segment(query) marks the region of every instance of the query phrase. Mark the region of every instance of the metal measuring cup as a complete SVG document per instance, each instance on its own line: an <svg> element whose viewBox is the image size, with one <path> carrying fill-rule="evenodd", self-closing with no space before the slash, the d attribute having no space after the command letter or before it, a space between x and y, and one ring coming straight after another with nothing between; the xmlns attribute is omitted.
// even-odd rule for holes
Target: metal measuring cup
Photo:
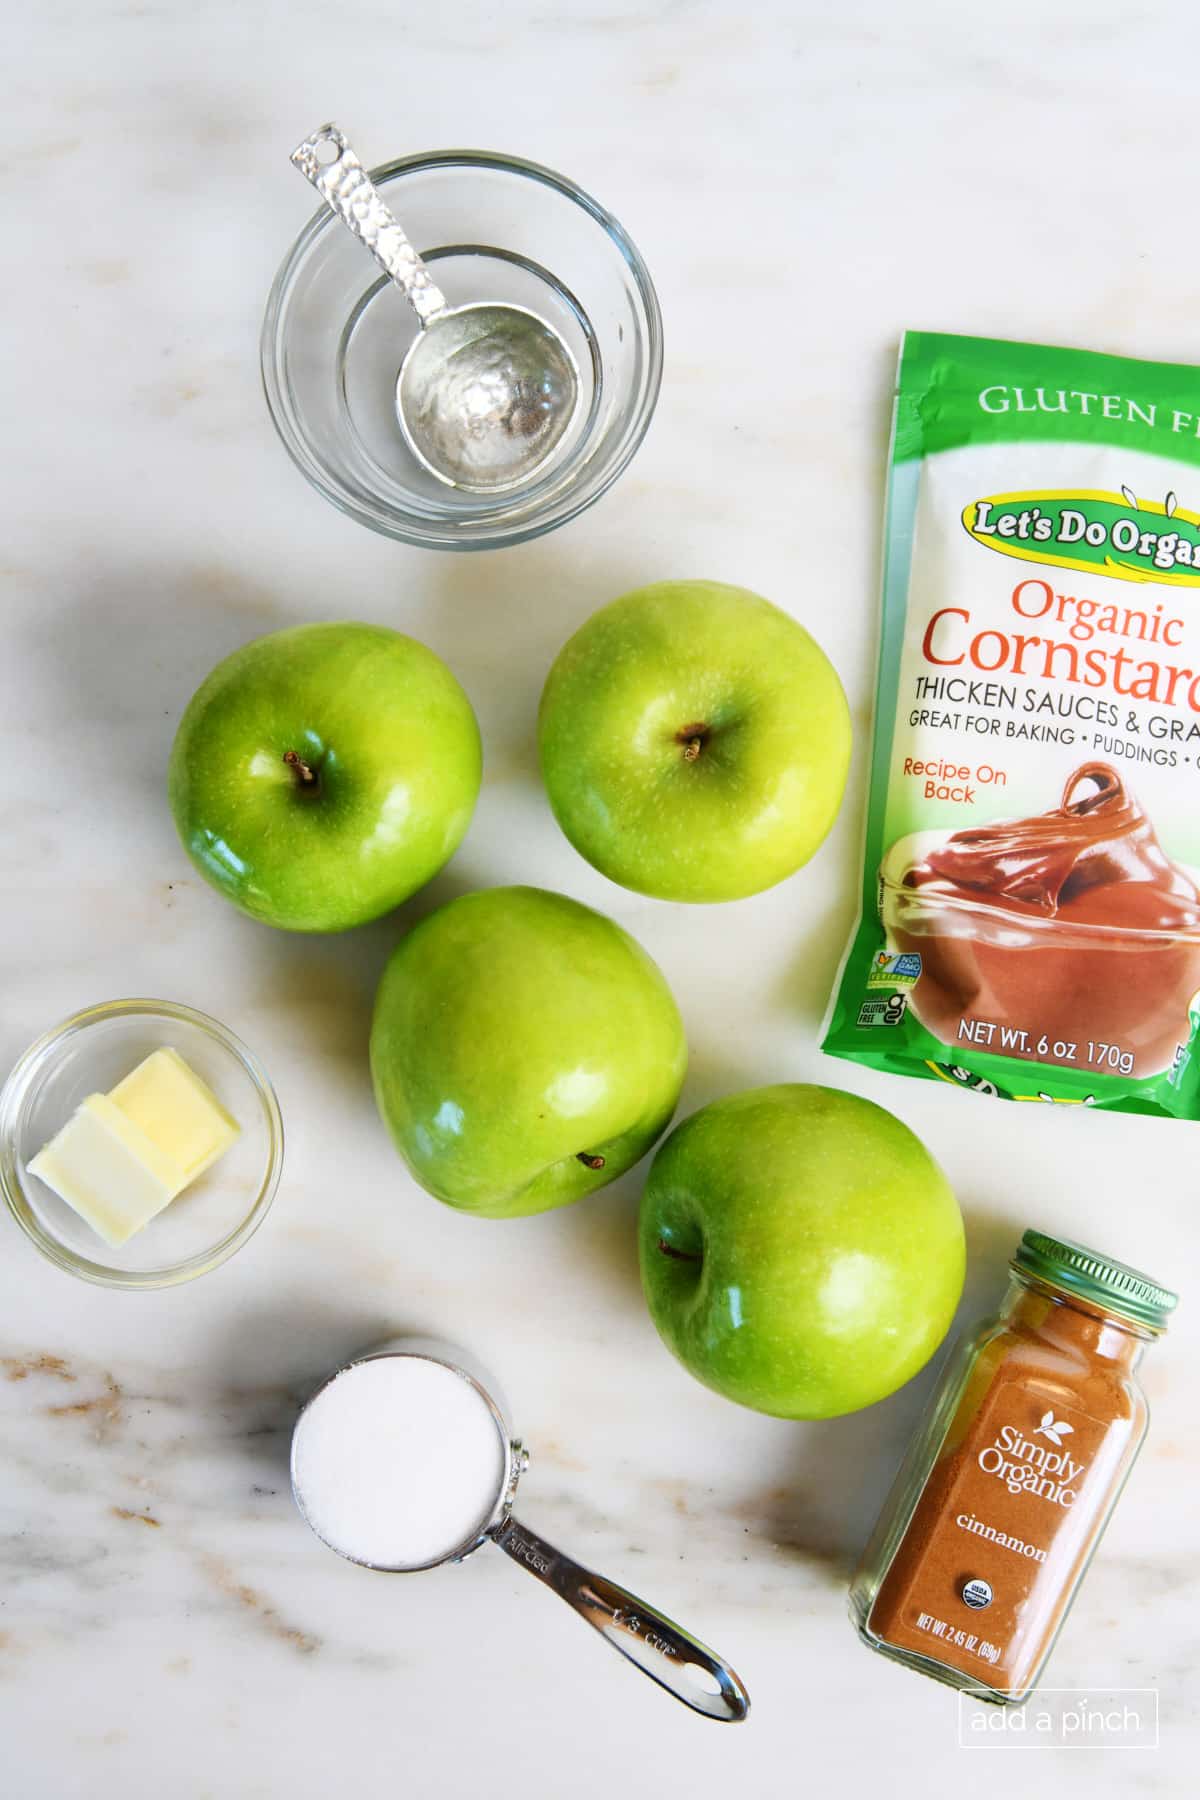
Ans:
<svg viewBox="0 0 1200 1800"><path fill-rule="evenodd" d="M517 1487L529 1459L527 1450L512 1435L507 1409L492 1378L462 1351L437 1339L398 1338L343 1365L325 1380L302 1409L293 1432L291 1464L292 1490L299 1511L321 1540L350 1560L381 1572L409 1573L463 1560L490 1541L569 1604L610 1645L692 1710L719 1721L738 1722L747 1717L750 1702L746 1687L726 1662L655 1608L616 1583L580 1565L513 1518L512 1509ZM365 1561L322 1536L309 1510L297 1470L297 1448L309 1410L332 1383L359 1364L390 1357L412 1357L439 1364L470 1385L485 1404L494 1421L502 1450L500 1479L490 1507L479 1524L463 1542L429 1562L393 1567Z"/></svg>

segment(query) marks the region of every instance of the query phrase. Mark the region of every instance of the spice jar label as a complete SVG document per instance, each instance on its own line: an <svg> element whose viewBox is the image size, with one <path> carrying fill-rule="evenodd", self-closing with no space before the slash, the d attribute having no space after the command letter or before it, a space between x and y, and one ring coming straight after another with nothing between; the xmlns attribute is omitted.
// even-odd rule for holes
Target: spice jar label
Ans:
<svg viewBox="0 0 1200 1800"><path fill-rule="evenodd" d="M1091 1542L1096 1514L1104 1503L1130 1433L1126 1419L1101 1421L1063 1400L1060 1384L1014 1379L994 1383L964 1437L950 1431L874 1600L868 1622L870 1632L890 1645L944 1663L1004 1691L1023 1692L1038 1648L1045 1640Z"/></svg>

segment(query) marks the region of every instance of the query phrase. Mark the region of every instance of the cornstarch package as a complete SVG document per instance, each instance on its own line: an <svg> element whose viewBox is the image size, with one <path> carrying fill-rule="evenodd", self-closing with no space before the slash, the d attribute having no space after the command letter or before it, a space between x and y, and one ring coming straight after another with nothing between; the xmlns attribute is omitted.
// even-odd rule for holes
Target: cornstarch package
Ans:
<svg viewBox="0 0 1200 1800"><path fill-rule="evenodd" d="M823 1047L837 1056L1018 1101L1065 1102L1160 1116L1200 1117L1200 370L1070 350L917 332L904 340L895 409L886 524L882 636L861 915L834 996Z"/></svg>

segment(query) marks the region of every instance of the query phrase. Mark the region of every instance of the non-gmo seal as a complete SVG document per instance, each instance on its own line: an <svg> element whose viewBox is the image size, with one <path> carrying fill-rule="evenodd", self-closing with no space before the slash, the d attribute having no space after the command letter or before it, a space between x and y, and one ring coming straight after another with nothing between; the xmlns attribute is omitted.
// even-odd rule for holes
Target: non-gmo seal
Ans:
<svg viewBox="0 0 1200 1800"><path fill-rule="evenodd" d="M988 1582L982 1579L971 1579L963 1587L961 1597L967 1606L975 1610L980 1610L987 1607L993 1599L993 1591Z"/></svg>

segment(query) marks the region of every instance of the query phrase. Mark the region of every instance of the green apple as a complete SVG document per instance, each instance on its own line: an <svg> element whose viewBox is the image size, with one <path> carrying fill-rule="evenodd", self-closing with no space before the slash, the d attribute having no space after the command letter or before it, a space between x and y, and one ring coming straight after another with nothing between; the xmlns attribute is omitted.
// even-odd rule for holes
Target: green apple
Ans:
<svg viewBox="0 0 1200 1800"><path fill-rule="evenodd" d="M747 1407L785 1418L821 1419L860 1409L890 1394L924 1366L949 1329L964 1280L964 1232L955 1198L943 1174L917 1137L890 1113L863 1099L825 1087L791 1084L752 1090L712 1103L679 1125L656 1154L642 1202L638 1236L643 1287L654 1323L668 1347L699 1381Z"/></svg>
<svg viewBox="0 0 1200 1800"><path fill-rule="evenodd" d="M260 922L295 930L328 933L361 924L394 908L433 877L459 846L470 821L481 781L480 733L470 703L445 663L421 643L384 626L328 622L287 629L250 643L218 665L191 699L177 731L169 766L169 800L183 844L203 877L235 904Z"/></svg>
<svg viewBox="0 0 1200 1800"><path fill-rule="evenodd" d="M660 969L627 933L601 914L559 894L525 886L475 892L449 902L407 934L388 963L377 997L371 1037L371 1063L378 1107L412 1173L429 1192L452 1206L491 1217L517 1217L570 1203L616 1178L646 1153L673 1115L686 1069L686 1041L678 1009Z"/></svg>
<svg viewBox="0 0 1200 1800"><path fill-rule="evenodd" d="M545 684L538 718L543 777L554 815L573 846L610 880L664 900L723 902L759 892L791 874L813 855L837 814L845 786L851 743L849 712L837 675L815 640L787 614L746 589L705 581L668 581L630 592L593 615L562 649Z"/></svg>

